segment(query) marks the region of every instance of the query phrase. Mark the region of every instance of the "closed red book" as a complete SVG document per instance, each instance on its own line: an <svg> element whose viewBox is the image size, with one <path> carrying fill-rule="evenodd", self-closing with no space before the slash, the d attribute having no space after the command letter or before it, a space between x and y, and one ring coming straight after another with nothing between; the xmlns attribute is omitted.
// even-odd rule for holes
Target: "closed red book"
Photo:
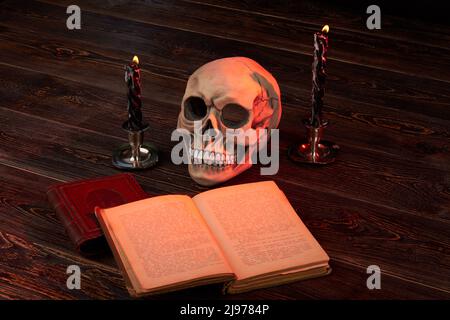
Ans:
<svg viewBox="0 0 450 320"><path fill-rule="evenodd" d="M53 185L49 187L47 193L49 201L53 206L59 218L65 227L68 235L74 243L77 250L81 253L87 255L95 254L105 250L108 246L97 220L94 211L94 207L108 208L143 199L148 197L132 175L128 173L125 173L116 175Z"/></svg>

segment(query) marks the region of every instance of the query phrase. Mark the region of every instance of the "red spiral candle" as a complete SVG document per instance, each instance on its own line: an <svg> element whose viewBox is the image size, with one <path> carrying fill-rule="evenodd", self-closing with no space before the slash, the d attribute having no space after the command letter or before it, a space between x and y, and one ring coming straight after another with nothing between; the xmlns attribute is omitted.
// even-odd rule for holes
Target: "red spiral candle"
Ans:
<svg viewBox="0 0 450 320"><path fill-rule="evenodd" d="M127 83L128 91L127 97L128 101L128 107L127 105L128 115L128 120L126 125L126 129L135 131L142 130L145 126L142 121L142 113L141 109L142 105L141 90L141 75L139 65L139 60L137 56L134 56L132 61L129 65L125 66L125 82Z"/></svg>
<svg viewBox="0 0 450 320"><path fill-rule="evenodd" d="M326 56L328 48L328 38L329 26L325 25L320 32L316 32L314 35L314 60L312 66L312 100L311 123L312 126L317 127L322 124L322 110L323 104L324 88L326 77L326 73L325 69L327 60Z"/></svg>

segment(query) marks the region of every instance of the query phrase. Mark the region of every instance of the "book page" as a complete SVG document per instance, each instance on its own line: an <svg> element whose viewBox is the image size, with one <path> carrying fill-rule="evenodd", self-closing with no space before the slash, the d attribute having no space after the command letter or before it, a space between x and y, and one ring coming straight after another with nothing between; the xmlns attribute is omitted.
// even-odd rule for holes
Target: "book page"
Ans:
<svg viewBox="0 0 450 320"><path fill-rule="evenodd" d="M231 274L232 272L215 240L210 233L202 217L195 206L191 198L185 196L170 195L147 199L108 209L104 209L102 214L113 234L119 248L133 272L141 288L149 289L216 274Z"/></svg>
<svg viewBox="0 0 450 320"><path fill-rule="evenodd" d="M274 182L268 181L221 188L205 192L196 196L193 199L222 248L227 259L238 278L242 279L267 273L317 265L326 265L329 259L327 255L301 221L283 193Z"/></svg>

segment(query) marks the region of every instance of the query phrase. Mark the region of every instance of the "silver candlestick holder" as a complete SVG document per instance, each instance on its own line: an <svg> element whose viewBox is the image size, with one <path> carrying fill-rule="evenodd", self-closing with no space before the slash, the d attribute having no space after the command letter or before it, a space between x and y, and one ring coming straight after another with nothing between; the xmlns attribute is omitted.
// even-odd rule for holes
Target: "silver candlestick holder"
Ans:
<svg viewBox="0 0 450 320"><path fill-rule="evenodd" d="M288 151L288 155L291 160L298 163L303 163L324 165L335 161L337 153L340 148L337 144L322 139L324 128L328 126L328 121L323 121L317 126L312 125L310 119L303 120L307 133L307 138L303 141L291 145Z"/></svg>
<svg viewBox="0 0 450 320"><path fill-rule="evenodd" d="M158 163L158 150L156 146L150 143L144 143L144 132L148 130L149 126L147 125L139 130L132 130L128 129L128 122L124 122L123 129L128 132L128 144L123 144L113 152L112 164L116 167L123 170L140 170L152 167Z"/></svg>

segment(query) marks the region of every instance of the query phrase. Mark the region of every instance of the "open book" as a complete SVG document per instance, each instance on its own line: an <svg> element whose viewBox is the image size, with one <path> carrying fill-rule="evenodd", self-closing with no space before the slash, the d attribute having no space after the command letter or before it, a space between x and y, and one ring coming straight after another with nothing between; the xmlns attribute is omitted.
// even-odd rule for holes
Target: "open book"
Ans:
<svg viewBox="0 0 450 320"><path fill-rule="evenodd" d="M267 181L220 188L201 193L192 198L182 195L169 195L150 198L107 209L96 208L97 217L124 276L129 291L132 296L166 292L210 283L225 282L225 292L236 293L324 275L330 273L329 257L314 238L299 218L282 191L271 181Z"/></svg>

